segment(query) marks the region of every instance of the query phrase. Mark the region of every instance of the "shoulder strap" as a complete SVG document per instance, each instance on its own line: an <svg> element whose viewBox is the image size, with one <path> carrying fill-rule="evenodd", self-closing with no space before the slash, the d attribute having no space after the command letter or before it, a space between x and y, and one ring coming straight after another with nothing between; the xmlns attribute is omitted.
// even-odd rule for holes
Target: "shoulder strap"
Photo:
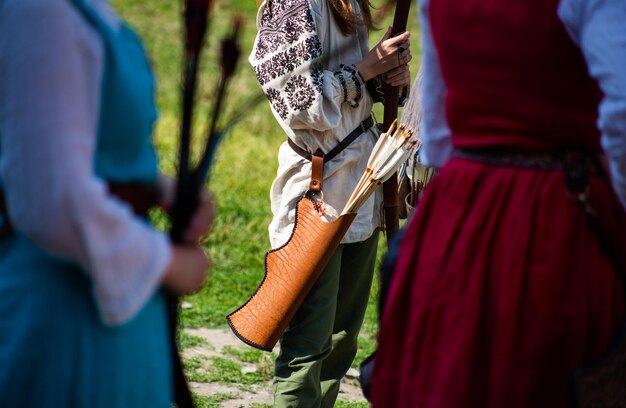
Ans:
<svg viewBox="0 0 626 408"><path fill-rule="evenodd" d="M290 138L286 139L290 147L299 155L307 160L312 162L312 174L309 189L314 192L319 192L322 190L323 176L323 171L324 163L333 159L342 151L361 135L371 128L374 124L374 120L371 114L367 119L366 119L327 154L325 154L320 148L313 154L304 149L299 146Z"/></svg>
<svg viewBox="0 0 626 408"><path fill-rule="evenodd" d="M322 151L319 148L311 158L312 166L311 183L310 181L309 189L313 192L321 192L322 188L323 180L323 173L324 167L325 157Z"/></svg>

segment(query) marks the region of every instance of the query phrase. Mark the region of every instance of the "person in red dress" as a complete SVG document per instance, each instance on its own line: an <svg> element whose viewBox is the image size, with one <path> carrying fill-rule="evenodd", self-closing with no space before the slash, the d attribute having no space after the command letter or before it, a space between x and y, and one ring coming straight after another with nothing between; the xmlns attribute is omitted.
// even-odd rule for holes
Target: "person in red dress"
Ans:
<svg viewBox="0 0 626 408"><path fill-rule="evenodd" d="M420 2L424 33L423 138L422 160L442 167L424 193L405 233L384 311L371 387L373 407L562 407L568 405L568 382L574 369L585 367L603 356L616 339L625 321L624 291L616 264L626 264L626 188L626 78L622 67L626 54L626 4L621 0L433 0ZM603 237L615 247L611 257L593 227L594 222L601 226ZM596 159L605 153L614 184ZM595 220L586 213L586 206L598 215Z"/></svg>

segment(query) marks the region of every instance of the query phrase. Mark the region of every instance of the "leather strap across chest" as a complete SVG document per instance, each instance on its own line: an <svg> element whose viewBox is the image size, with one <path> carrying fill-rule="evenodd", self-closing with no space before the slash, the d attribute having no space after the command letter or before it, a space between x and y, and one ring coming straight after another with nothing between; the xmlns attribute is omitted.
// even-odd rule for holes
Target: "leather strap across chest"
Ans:
<svg viewBox="0 0 626 408"><path fill-rule="evenodd" d="M372 114L365 120L330 151L326 154L320 149L313 153L311 153L299 146L289 138L287 141L292 150L302 157L312 162L312 171L311 180L309 188L311 191L318 192L322 191L323 175L323 167L325 163L333 159L342 151L361 135L371 128L375 123Z"/></svg>

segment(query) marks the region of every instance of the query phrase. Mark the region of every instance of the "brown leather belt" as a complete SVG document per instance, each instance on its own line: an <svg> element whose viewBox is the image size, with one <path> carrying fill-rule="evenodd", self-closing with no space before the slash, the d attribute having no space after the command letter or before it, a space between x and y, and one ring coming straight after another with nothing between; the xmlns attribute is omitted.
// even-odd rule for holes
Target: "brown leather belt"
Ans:
<svg viewBox="0 0 626 408"><path fill-rule="evenodd" d="M160 197L160 192L157 184L129 183L108 183L108 189L110 194L127 203L132 207L134 214L143 217L147 216L150 209L158 204ZM0 192L0 215L1 219L0 232L0 239L10 236L14 232L9 218L4 195Z"/></svg>
<svg viewBox="0 0 626 408"><path fill-rule="evenodd" d="M323 165L337 156L342 151L361 135L374 126L375 122L372 114L362 122L338 144L326 154L320 149L313 153L307 151L299 146L289 138L287 141L292 150L305 159L312 162L312 175L310 185L310 190L316 192L321 191L323 178Z"/></svg>

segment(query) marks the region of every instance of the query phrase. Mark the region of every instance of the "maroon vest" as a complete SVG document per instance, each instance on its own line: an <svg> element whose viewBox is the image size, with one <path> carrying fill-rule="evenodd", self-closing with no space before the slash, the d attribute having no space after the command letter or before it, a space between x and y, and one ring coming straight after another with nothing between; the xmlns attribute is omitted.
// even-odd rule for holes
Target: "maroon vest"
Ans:
<svg viewBox="0 0 626 408"><path fill-rule="evenodd" d="M599 132L596 125L598 104L601 94L595 81L591 79L580 51L571 40L557 14L558 0L431 0L429 16L441 66L442 74L447 87L446 112L455 147L511 148L518 150L551 150L575 147L599 149Z"/></svg>

